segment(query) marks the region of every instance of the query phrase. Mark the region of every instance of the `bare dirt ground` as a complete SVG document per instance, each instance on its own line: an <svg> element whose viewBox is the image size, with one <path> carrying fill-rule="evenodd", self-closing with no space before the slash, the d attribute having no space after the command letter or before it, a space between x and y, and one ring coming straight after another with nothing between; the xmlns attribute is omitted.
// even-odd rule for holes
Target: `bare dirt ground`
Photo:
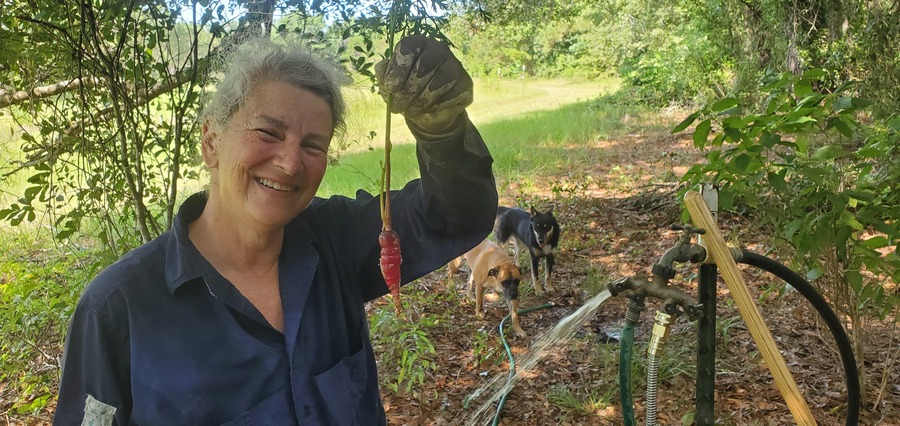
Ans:
<svg viewBox="0 0 900 426"><path fill-rule="evenodd" d="M557 306L522 314L522 325L529 337L506 336L515 357L524 356L535 338L574 311L609 280L630 275L648 276L652 264L676 242L679 234L668 227L681 221L680 208L675 199L675 177L702 158L691 145L689 134L630 135L615 141L597 141L592 159L577 170L545 178L546 186L538 193L521 193L514 183L501 183L501 202L526 199L537 206L553 205L564 230L555 272L557 292L542 298L534 296L530 283L523 283L522 309L552 302ZM617 332L622 329L625 299L620 297L608 300L571 340L556 347L521 379L508 395L499 425L614 425L623 423L617 385L618 351ZM443 315L449 324L436 328L430 337L437 350L433 358L439 366L411 393L382 392L390 425L471 424L471 412L485 401L472 393L493 377L508 375L509 365L499 339L497 326L508 311L495 296L482 320L474 316L474 303L450 296L419 307L419 314ZM759 271L744 270L745 278L801 392L819 425L845 425L847 399L841 363L831 337L811 305L794 290L779 296L777 279ZM718 286L716 425L790 425L795 423L721 277ZM890 318L888 322L871 321L864 358L866 379L859 425L900 425L900 368L888 364L900 348L900 332ZM690 424L695 407L695 326L682 316L673 326L661 369L658 408L660 425ZM726 237L759 254L771 249L761 231L743 217L723 215L719 224ZM636 331L635 360L646 358L641 343L648 339L658 301L649 301ZM445 271L438 271L414 284L413 292L448 292ZM672 284L696 295L696 267L684 266ZM644 376L634 375L635 414L642 425L644 413ZM549 186L568 182L572 191L554 194ZM589 184L579 184L589 175Z"/></svg>

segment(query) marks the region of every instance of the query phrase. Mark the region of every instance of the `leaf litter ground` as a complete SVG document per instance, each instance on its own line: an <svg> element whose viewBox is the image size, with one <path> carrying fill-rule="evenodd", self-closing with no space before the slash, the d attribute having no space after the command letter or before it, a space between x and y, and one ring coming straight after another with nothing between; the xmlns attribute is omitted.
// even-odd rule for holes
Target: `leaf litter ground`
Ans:
<svg viewBox="0 0 900 426"><path fill-rule="evenodd" d="M512 183L501 183L501 204L510 205L520 199L539 207L552 204L563 227L561 248L554 275L557 292L537 298L528 282L522 282L521 310L551 302L557 306L521 315L522 325L529 337L506 336L515 357L527 353L533 337L549 329L613 279L624 276L649 276L651 266L679 237L669 226L681 222L676 178L703 157L691 145L690 134L651 133L595 142L592 158L543 181L527 191ZM457 291L450 290L444 269L415 282L407 292L443 292L449 295L415 307L418 315L441 315L446 324L434 328L429 336L437 351L432 358L439 367L411 392L382 391L389 425L466 425L472 410L484 402L472 397L474 391L496 375L507 376L509 366L496 328L508 311L499 296L488 300L484 319L474 316L474 304L461 292L467 275L456 276ZM614 425L623 424L618 391L618 333L622 328L626 300L619 296L606 302L572 340L556 348L521 379L508 395L499 425ZM797 384L819 425L845 425L847 406L843 372L833 340L811 305L795 291L778 292L780 281L762 272L744 268L745 278ZM716 423L723 425L790 425L795 424L720 276L718 284ZM867 377L860 425L900 425L900 370L888 364L900 348L900 331L889 321L872 320L864 357ZM659 425L690 424L695 407L695 326L681 317L673 326L662 362L658 399ZM634 402L638 423L643 425L645 369L641 364L658 302L650 300L635 333ZM722 215L719 225L724 235L752 251L768 254L771 239L745 217ZM672 284L696 295L696 267L682 266ZM887 380L879 406L874 407L883 377ZM528 263L523 254L519 264Z"/></svg>

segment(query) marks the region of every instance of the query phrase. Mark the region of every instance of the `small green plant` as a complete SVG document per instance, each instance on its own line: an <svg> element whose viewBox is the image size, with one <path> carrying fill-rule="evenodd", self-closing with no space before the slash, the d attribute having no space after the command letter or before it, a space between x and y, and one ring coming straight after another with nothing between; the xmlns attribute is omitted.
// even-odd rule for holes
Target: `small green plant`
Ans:
<svg viewBox="0 0 900 426"><path fill-rule="evenodd" d="M448 322L446 314L414 313L415 319L398 319L394 313L393 305L384 304L377 307L369 316L369 335L378 355L379 380L382 385L396 392L413 393L418 385L424 383L427 376L438 367L434 359L436 351L430 337L432 331L440 328ZM412 304L426 306L437 303L437 299L456 297L440 291L424 291L414 285L407 285L405 289L408 301Z"/></svg>
<svg viewBox="0 0 900 426"><path fill-rule="evenodd" d="M737 315L729 317L720 317L716 319L716 333L722 340L722 344L727 347L730 337L730 332L734 327L739 325L742 321L741 317Z"/></svg>
<svg viewBox="0 0 900 426"><path fill-rule="evenodd" d="M430 371L434 371L437 367L434 358L436 350L429 336L429 331L440 324L440 317L436 315L422 314L413 321L396 319L392 305L381 305L370 318L370 335L379 355L379 367L381 384L396 392L412 393L417 386L422 384Z"/></svg>
<svg viewBox="0 0 900 426"><path fill-rule="evenodd" d="M689 336L683 335L676 335L672 334L659 357L659 363L658 378L660 383L669 382L678 377L694 378L696 374L696 364L695 347ZM634 355L634 363L632 373L637 380L645 380L648 371L647 342L635 344Z"/></svg>
<svg viewBox="0 0 900 426"><path fill-rule="evenodd" d="M607 289L607 284L611 280L608 276L602 273L596 268L592 267L588 271L587 275L580 286L581 290L585 291L588 296L594 296Z"/></svg>
<svg viewBox="0 0 900 426"><path fill-rule="evenodd" d="M483 328L476 331L472 341L472 349L475 367L479 367L487 363L499 364L504 359L500 357L502 346L491 337L489 332Z"/></svg>
<svg viewBox="0 0 900 426"><path fill-rule="evenodd" d="M595 414L596 412L605 408L610 404L617 392L617 388L613 386L602 388L593 388L585 390L572 390L566 385L556 385L551 388L547 398L549 403L562 409L580 414L587 415Z"/></svg>

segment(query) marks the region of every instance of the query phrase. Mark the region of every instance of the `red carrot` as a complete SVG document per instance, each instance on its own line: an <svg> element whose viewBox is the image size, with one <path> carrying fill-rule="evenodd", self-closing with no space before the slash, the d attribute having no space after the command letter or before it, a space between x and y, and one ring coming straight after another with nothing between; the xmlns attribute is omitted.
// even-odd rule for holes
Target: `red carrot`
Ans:
<svg viewBox="0 0 900 426"><path fill-rule="evenodd" d="M400 289L401 273L400 266L402 262L400 251L400 243L399 236L396 231L390 229L382 231L379 235L380 255L380 265L382 274L389 289L395 306L396 315L399 317L402 311L402 307L400 301Z"/></svg>
<svg viewBox="0 0 900 426"><path fill-rule="evenodd" d="M391 130L391 114L393 99L393 93L388 93L386 101L385 148L385 159L383 165L380 197L379 202L382 221L382 231L379 235L380 257L380 263L381 271L392 297L395 307L395 313L398 318L402 315L402 306L400 300L401 263L400 242L398 233L393 230L391 216L390 199L391 155L392 145L390 140ZM399 1L395 0L391 7L388 40L388 46L385 58L391 59L394 43L395 19L399 11Z"/></svg>

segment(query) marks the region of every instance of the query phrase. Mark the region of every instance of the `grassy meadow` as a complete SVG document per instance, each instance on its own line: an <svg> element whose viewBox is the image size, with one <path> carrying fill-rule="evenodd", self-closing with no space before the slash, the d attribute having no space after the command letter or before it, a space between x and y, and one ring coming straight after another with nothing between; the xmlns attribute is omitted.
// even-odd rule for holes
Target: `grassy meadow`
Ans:
<svg viewBox="0 0 900 426"><path fill-rule="evenodd" d="M0 223L0 380L0 418L8 416L27 420L28 416L46 416L52 409L62 352L62 342L69 317L85 284L112 259L98 258L89 237L61 242L53 240L48 227L49 214L13 227L7 222ZM599 160L603 156L586 143L630 131L623 117L641 114L640 108L617 95L618 81L584 82L533 80L476 80L476 101L469 109L469 115L482 134L495 159L495 171L500 189L514 183L526 189L544 176L564 171L574 162ZM377 191L383 154L384 103L366 88L350 88L348 92L349 114L346 133L335 142L335 164L330 167L320 190L321 197L335 194L352 195L358 189ZM23 155L19 150L19 134L8 115L0 116L0 208L5 208L19 197L27 184L27 174L5 175ZM393 155L393 180L395 188L418 175L412 139L400 116L394 114L392 139L396 144ZM202 182L184 182L183 188L201 188Z"/></svg>

